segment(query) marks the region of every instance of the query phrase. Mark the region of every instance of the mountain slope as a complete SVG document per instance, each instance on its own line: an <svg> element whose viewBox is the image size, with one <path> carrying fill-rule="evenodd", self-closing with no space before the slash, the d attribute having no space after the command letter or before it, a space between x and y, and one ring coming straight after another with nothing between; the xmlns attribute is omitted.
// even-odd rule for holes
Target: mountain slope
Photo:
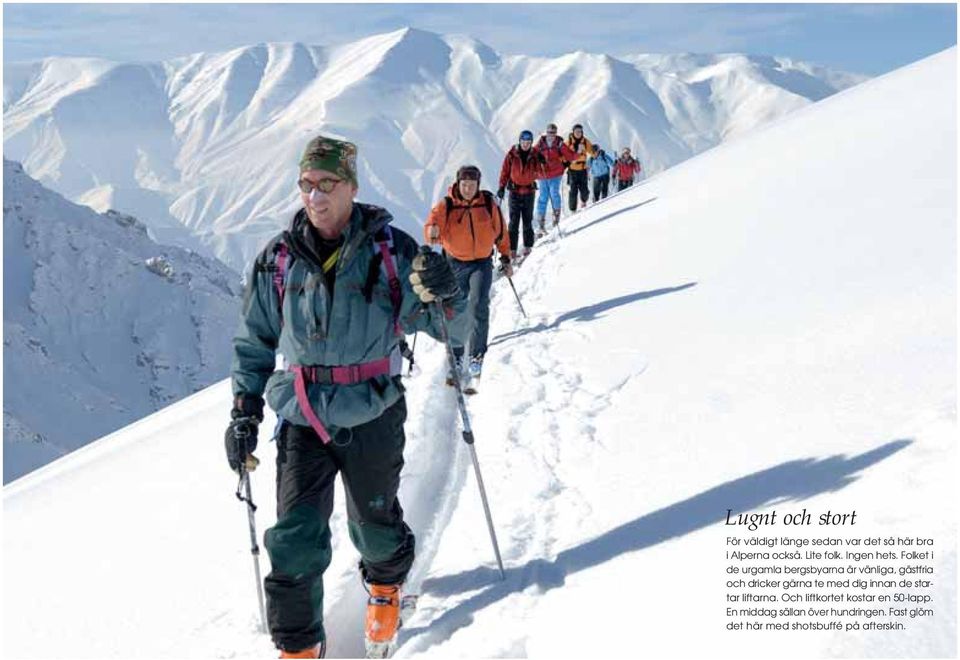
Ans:
<svg viewBox="0 0 960 660"><path fill-rule="evenodd" d="M9 481L65 453L206 386L229 373L229 339L235 327L241 294L240 277L219 263L181 249L159 246L147 237L145 228L134 218L110 212L104 216L61 198L27 176L19 164L4 160L4 482Z"/></svg>
<svg viewBox="0 0 960 660"><path fill-rule="evenodd" d="M421 337L417 350L421 374L408 382L410 416L401 498L418 538L418 562L408 587L423 591L419 611L402 633L397 656L544 657L647 655L654 657L922 657L955 655L956 265L956 52L955 48L798 112L775 125L699 156L563 222L566 238L542 241L514 278L530 318L522 319L505 281L496 284L490 346L481 393L469 401L476 443L508 578L499 582L475 484L457 429L455 401L443 383L444 357L440 346ZM258 633L246 520L223 456L221 439L229 407L229 386L225 381L4 488L5 655L39 658L38 637L79 657L118 657L135 649L149 657L267 657L271 642ZM740 512L859 511L857 527L770 529L757 534L805 537L922 536L934 539L936 616L907 620L905 632L726 632L726 537L750 535L723 525L727 508ZM335 557L324 582L331 657L356 657L361 648L363 598L340 495L333 523ZM263 437L254 482L260 532L272 523L273 449ZM93 538L63 553L62 539ZM902 168L875 167L896 153Z"/></svg>
<svg viewBox="0 0 960 660"><path fill-rule="evenodd" d="M308 138L323 130L355 140L360 146L360 179L364 197L392 209L401 225L415 233L428 208L444 192L455 169L467 161L479 163L492 186L505 150L525 127L539 132L551 120L567 131L577 121L608 150L631 145L652 174L733 136L738 135L864 79L786 60L742 56L638 56L624 60L581 51L554 58L503 56L472 38L405 29L330 48L293 43L259 44L222 53L197 54L154 64L119 64L87 59L52 58L39 63L6 65L4 96L4 149L6 156L22 161L27 172L72 200L100 209L115 208L141 217L158 241L212 251L233 267L242 270L261 244L287 222L297 203L294 184L298 157Z"/></svg>

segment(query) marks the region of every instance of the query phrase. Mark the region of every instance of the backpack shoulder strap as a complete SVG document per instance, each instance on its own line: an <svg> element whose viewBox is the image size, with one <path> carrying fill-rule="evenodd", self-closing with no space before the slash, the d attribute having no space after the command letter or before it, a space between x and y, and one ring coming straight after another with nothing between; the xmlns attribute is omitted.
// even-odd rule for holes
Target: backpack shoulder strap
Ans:
<svg viewBox="0 0 960 660"><path fill-rule="evenodd" d="M283 323L283 304L285 295L286 283L286 277L288 272L290 256L288 247L285 242L281 239L274 248L274 259L273 284L278 296L278 309L280 316L280 322L281 328Z"/></svg>
<svg viewBox="0 0 960 660"><path fill-rule="evenodd" d="M394 332L398 337L403 335L399 320L402 301L402 290L396 260L396 249L393 239L392 231L389 225L385 225L375 236L374 252L381 255L381 266L385 271L387 278L393 312L393 324Z"/></svg>
<svg viewBox="0 0 960 660"><path fill-rule="evenodd" d="M493 213L493 195L490 191L482 190L481 193L484 196L486 209L488 214L492 221Z"/></svg>

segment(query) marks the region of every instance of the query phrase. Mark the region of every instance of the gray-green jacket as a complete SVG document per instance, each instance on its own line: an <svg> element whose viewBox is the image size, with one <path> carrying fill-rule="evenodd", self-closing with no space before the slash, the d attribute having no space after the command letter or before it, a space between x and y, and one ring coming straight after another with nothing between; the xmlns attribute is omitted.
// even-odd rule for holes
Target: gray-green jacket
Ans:
<svg viewBox="0 0 960 660"><path fill-rule="evenodd" d="M275 371L275 355L278 350L288 364L335 366L364 363L394 355L398 349L399 338L394 331L394 311L386 275L376 258L376 275L370 267L378 248L374 236L393 219L385 209L355 202L338 259L332 297L327 289L321 265L306 246L305 234L310 228L303 209L294 216L290 229L270 241L257 258L247 284L239 328L234 339L232 386L234 395L263 396L278 415L297 425L310 425L299 409L294 389L294 374L289 371ZM371 421L401 397L404 389L399 376L383 376L356 384L308 384L308 395L314 410L330 433ZM399 319L405 333L425 331L438 340L441 336L435 307L424 305L413 291L409 279L418 246L414 238L395 228L391 228L402 295ZM281 240L287 245L288 252L281 324L279 297L274 284L276 250ZM467 301L462 294L449 305L456 319L451 328L460 322ZM371 300L365 298L365 283Z"/></svg>

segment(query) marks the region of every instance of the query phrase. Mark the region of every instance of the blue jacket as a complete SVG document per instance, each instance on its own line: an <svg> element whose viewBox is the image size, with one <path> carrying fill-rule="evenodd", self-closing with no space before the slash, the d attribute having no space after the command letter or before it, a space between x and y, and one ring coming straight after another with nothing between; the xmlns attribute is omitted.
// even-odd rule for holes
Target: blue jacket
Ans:
<svg viewBox="0 0 960 660"><path fill-rule="evenodd" d="M588 158L587 162L589 167L590 175L593 178L604 176L609 174L615 162L602 148L597 156Z"/></svg>
<svg viewBox="0 0 960 660"><path fill-rule="evenodd" d="M325 283L322 268L309 244L307 234L311 229L303 208L296 214L289 229L271 240L257 258L247 283L240 324L233 342L232 387L234 395L264 396L277 414L297 425L309 425L299 407L294 390L294 373L275 369L275 353L281 353L288 364L335 366L364 363L390 356L399 366L398 337L393 328L394 311L387 278L379 260L375 235L393 219L385 209L355 202L338 258L332 296ZM385 375L355 384L308 384L308 396L315 412L332 435L338 428L349 428L375 419L404 394L400 377ZM395 228L391 228L402 295L399 318L404 333L422 330L439 339L441 335L435 307L424 305L413 291L408 278L419 247L413 237ZM274 279L277 247L282 239L288 250L282 313ZM462 295L451 303L450 333L458 332L467 300Z"/></svg>

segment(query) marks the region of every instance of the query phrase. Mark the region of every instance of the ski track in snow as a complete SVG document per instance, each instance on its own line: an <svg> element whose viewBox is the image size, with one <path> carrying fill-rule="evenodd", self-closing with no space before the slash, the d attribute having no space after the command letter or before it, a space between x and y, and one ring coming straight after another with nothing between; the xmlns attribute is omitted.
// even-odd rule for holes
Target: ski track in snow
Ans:
<svg viewBox="0 0 960 660"><path fill-rule="evenodd" d="M420 372L417 378L428 381L427 387L411 387L407 392L408 408L411 412L406 426L407 448L399 498L405 509L405 519L417 536L417 555L404 589L405 594L417 594L438 546L440 537L456 507L458 495L464 483L469 462L458 429L458 411L452 390L445 385L446 355L442 345L425 336L418 339L416 359ZM340 559L325 575L325 626L328 637L327 657L364 657L364 621L367 596L358 574L355 551L337 553L335 548L335 562ZM340 510L331 524L334 529L333 539L347 539L344 513Z"/></svg>
<svg viewBox="0 0 960 660"><path fill-rule="evenodd" d="M452 597L447 593L431 594L429 587L421 594L416 615L401 629L395 656L402 657L422 652L449 639L454 631L470 623L462 617L446 617L459 601L491 603L523 593L525 602L515 605L520 609L533 608L541 585L559 578L541 575L542 563L533 560L554 557L557 539L551 530L561 511L565 517L574 516L576 525L590 517L593 511L587 498L562 478L565 461L577 462L577 454L606 450L592 422L608 408L625 384L643 373L643 368L604 392L592 392L584 387L582 374L575 360L559 354L555 346L557 332L572 335L579 341L591 342L590 329L562 323L563 316L537 311L537 304L562 264L559 253L564 240L555 228L535 243L534 250L512 278L529 317L524 319L506 277L495 280L492 293L489 347L480 394L466 399L484 469L483 448L491 448L505 431L506 446L485 453L493 460L502 456L506 465L498 466L491 460L487 483L488 492L497 486L497 475L521 474L539 486L535 506L524 507L511 519L498 519L496 509L492 516L498 536L508 581L500 583L492 552L477 558L484 567ZM586 224L579 213L562 216L560 226L564 236L657 199L653 197L639 204L617 207ZM520 646L502 650L508 657L527 655L521 641ZM479 498L474 478L465 496ZM476 534L486 536L482 518L476 521ZM612 201L612 196L588 207L591 211ZM511 565L528 567L521 571L510 571ZM429 550L431 559L438 549L435 545ZM477 542L484 550L490 545ZM439 536L430 539L438 544Z"/></svg>

